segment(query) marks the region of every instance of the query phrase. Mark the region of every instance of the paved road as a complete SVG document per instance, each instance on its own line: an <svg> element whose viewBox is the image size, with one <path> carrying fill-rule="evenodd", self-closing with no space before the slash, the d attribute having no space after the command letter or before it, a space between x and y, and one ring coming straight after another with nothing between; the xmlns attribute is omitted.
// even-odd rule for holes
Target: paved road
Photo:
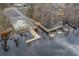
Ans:
<svg viewBox="0 0 79 59"><path fill-rule="evenodd" d="M21 20L25 22L26 22L27 26L31 27L30 28L34 27L34 24L32 19L26 16L16 8L9 8L5 9L5 11L3 12L3 16L4 14L9 20L12 24L16 24L17 20Z"/></svg>

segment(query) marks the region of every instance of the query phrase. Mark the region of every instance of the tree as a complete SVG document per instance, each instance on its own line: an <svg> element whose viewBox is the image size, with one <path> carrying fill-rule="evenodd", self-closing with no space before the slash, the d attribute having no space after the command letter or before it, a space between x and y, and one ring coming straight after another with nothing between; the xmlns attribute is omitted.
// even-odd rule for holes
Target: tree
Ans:
<svg viewBox="0 0 79 59"><path fill-rule="evenodd" d="M10 6L9 4L5 3L0 3L0 9L1 11Z"/></svg>
<svg viewBox="0 0 79 59"><path fill-rule="evenodd" d="M27 16L31 17L32 19L33 17L33 4L30 4L30 6L27 11Z"/></svg>

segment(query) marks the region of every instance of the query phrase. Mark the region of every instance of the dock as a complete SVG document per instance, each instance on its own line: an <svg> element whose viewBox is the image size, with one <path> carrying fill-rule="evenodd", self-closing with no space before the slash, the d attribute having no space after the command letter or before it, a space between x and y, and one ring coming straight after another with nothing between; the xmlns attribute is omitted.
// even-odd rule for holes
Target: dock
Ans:
<svg viewBox="0 0 79 59"><path fill-rule="evenodd" d="M26 43L29 43L39 39L41 37L33 30L29 31L31 32L34 37L34 38L27 40L26 39Z"/></svg>

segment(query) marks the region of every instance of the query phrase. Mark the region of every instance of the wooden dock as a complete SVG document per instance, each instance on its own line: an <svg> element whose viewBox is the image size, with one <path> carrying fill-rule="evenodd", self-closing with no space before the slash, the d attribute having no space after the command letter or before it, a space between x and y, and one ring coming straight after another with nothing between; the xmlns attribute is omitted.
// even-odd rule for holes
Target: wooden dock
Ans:
<svg viewBox="0 0 79 59"><path fill-rule="evenodd" d="M29 31L31 32L34 37L34 38L27 40L26 39L26 43L29 43L39 39L41 37L33 30Z"/></svg>
<svg viewBox="0 0 79 59"><path fill-rule="evenodd" d="M63 28L63 26L57 26L53 28L48 29L44 27L44 26L39 23L37 23L35 24L45 32L48 34L51 32L54 32L55 31Z"/></svg>

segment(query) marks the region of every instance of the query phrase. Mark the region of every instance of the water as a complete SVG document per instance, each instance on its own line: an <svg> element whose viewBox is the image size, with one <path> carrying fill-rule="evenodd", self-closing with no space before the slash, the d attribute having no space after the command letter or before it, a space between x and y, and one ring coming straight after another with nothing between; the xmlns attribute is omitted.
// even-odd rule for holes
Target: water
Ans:
<svg viewBox="0 0 79 59"><path fill-rule="evenodd" d="M42 38L38 40L34 42L33 42L31 46L27 47L27 45L23 39L24 38L21 38L18 36L20 39L19 38L20 41L18 49L15 45L14 41L12 40L8 40L8 44L10 48L11 49L7 52L4 51L0 45L0 56L75 56L79 55L79 36L77 36L74 34L73 33L71 30L67 36L64 35L64 34L56 36L53 41L53 38L48 37L44 32L39 33L39 34L41 37Z"/></svg>

